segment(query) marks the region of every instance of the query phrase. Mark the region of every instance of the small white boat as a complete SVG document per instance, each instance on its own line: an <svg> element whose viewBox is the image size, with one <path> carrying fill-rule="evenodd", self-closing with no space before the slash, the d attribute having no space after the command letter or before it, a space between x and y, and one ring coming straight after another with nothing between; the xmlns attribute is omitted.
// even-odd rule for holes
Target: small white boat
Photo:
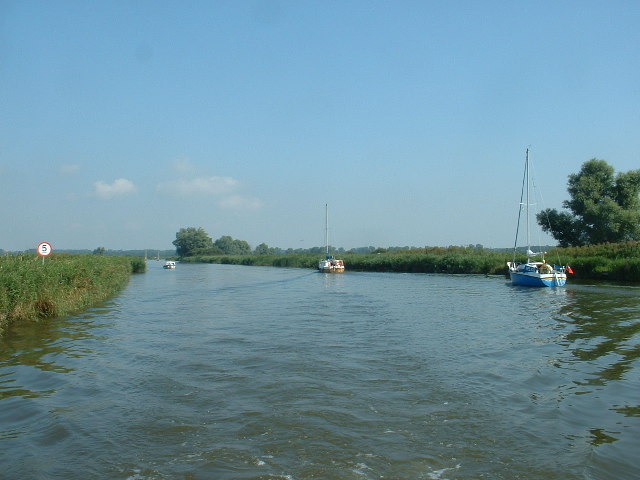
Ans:
<svg viewBox="0 0 640 480"><path fill-rule="evenodd" d="M174 261L166 261L163 266L164 269L175 269L176 267L176 262Z"/></svg>
<svg viewBox="0 0 640 480"><path fill-rule="evenodd" d="M527 244L526 252L527 258L526 263L517 263L515 259L517 251L518 235L520 224L521 212L519 213L513 255L513 261L507 263L509 273L513 285L540 287L561 287L565 285L567 280L567 272L574 273L569 266L560 266L547 263L545 256L546 252L534 252L531 250L530 231L530 184L529 159L529 149L526 150L525 170L524 174L520 205L520 210L524 205L525 209ZM535 257L540 257L540 260L531 260Z"/></svg>
<svg viewBox="0 0 640 480"><path fill-rule="evenodd" d="M345 269L343 260L335 259L332 255L328 255L325 259L320 260L318 268L320 272L325 273L344 273Z"/></svg>
<svg viewBox="0 0 640 480"><path fill-rule="evenodd" d="M318 269L321 273L344 273L345 270L344 261L339 259L334 258L329 252L328 225L328 205L325 205L325 233L326 255L325 259L321 259L319 262Z"/></svg>

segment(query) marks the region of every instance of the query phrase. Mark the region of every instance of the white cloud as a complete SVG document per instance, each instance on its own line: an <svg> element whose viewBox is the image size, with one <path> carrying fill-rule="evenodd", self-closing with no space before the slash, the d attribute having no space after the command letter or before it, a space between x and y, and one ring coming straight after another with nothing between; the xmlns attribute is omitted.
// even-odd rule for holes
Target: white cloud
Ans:
<svg viewBox="0 0 640 480"><path fill-rule="evenodd" d="M170 196L183 198L196 196L205 197L213 197L217 199L217 204L220 208L234 210L254 210L262 207L262 203L259 199L242 196L236 193L241 188L241 183L232 177L222 176L193 176L197 169L187 157L173 162L173 168L180 178L157 184L156 188L159 193Z"/></svg>
<svg viewBox="0 0 640 480"><path fill-rule="evenodd" d="M262 203L259 199L244 197L237 195L233 195L222 199L218 202L219 206L223 208L230 209L258 209L262 207Z"/></svg>
<svg viewBox="0 0 640 480"><path fill-rule="evenodd" d="M138 190L137 189L132 181L122 178L115 180L111 185L100 181L94 183L94 194L99 198L107 200L118 196L122 196L134 193Z"/></svg>
<svg viewBox="0 0 640 480"><path fill-rule="evenodd" d="M230 193L238 186L238 181L230 177L221 177L213 176L211 177L199 177L191 179L180 179L159 184L157 188L159 192L177 196L206 195L204 196L217 195L222 195Z"/></svg>

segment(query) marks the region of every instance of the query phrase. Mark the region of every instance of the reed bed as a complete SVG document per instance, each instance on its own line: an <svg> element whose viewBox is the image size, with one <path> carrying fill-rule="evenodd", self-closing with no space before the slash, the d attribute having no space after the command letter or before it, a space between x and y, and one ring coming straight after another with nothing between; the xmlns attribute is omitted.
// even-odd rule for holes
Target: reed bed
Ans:
<svg viewBox="0 0 640 480"><path fill-rule="evenodd" d="M504 274L510 253L487 250L466 249L462 247L455 247L443 248L436 247L428 249L409 250L367 254L349 253L336 255L344 260L348 270L355 271L377 271L423 273L458 273L481 274ZM190 257L181 259L182 262L270 266L300 268L317 268L318 262L322 255L314 254L286 254L284 255L229 255Z"/></svg>
<svg viewBox="0 0 640 480"><path fill-rule="evenodd" d="M636 283L640 282L640 242L634 241L621 243L592 245L559 249L566 262L570 264L575 273L576 278L600 279Z"/></svg>
<svg viewBox="0 0 640 480"><path fill-rule="evenodd" d="M513 255L511 251L503 251L462 247L430 247L425 249L401 250L367 254L349 253L337 255L345 261L346 269L350 271L363 271L428 273L507 275L506 262L512 260ZM565 265L570 264L574 272L571 279L596 279L640 283L640 242L627 242L616 244L593 245L581 247L556 248L546 253L546 257L549 262ZM317 268L318 261L323 255L313 254L288 254L284 255L219 255L182 258L183 262L270 266L300 268ZM518 254L515 261L526 262L525 254Z"/></svg>
<svg viewBox="0 0 640 480"><path fill-rule="evenodd" d="M77 313L106 300L123 289L132 273L145 272L146 265L143 259L135 257L115 257L111 256L55 254L43 261L34 255L17 255L0 257L0 334L11 322L22 321L34 321Z"/></svg>

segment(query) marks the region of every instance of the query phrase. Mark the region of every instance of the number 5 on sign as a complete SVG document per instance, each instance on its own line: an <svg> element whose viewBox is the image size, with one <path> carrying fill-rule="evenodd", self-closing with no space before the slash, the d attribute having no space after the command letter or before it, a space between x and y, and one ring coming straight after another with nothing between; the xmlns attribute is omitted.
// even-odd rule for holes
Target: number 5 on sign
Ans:
<svg viewBox="0 0 640 480"><path fill-rule="evenodd" d="M52 249L51 245L47 242L41 242L37 247L37 252L42 258L44 264L44 259L52 253Z"/></svg>

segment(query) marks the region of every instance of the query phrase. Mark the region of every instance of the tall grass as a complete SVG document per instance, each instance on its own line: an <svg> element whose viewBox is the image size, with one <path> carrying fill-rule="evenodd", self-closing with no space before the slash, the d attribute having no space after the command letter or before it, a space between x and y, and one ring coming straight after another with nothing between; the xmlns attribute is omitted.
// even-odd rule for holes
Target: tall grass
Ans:
<svg viewBox="0 0 640 480"><path fill-rule="evenodd" d="M432 248L408 251L398 251L376 254L354 255L344 256L345 263L350 270L422 273L481 274L504 274L508 253L487 250L467 249L456 247L450 248Z"/></svg>
<svg viewBox="0 0 640 480"><path fill-rule="evenodd" d="M640 282L640 241L619 243L592 245L580 247L572 247L559 249L564 258L571 266L575 273L576 278L604 279L608 280L632 282Z"/></svg>
<svg viewBox="0 0 640 480"><path fill-rule="evenodd" d="M143 259L132 257L115 257L111 256L55 254L43 261L34 255L0 256L0 333L10 322L36 320L74 314L110 298L124 288L131 274L145 271L146 265Z"/></svg>
<svg viewBox="0 0 640 480"><path fill-rule="evenodd" d="M505 274L506 262L511 258L509 253L486 250L468 249L461 247L453 247L445 248L435 247L426 249L397 251L373 254L365 254L355 253L339 255L344 260L348 270L355 271L376 271L430 273L463 273L486 274ZM247 255L191 257L181 259L182 262L231 264L305 268L317 268L318 262L323 256L316 254L286 254L284 255Z"/></svg>
<svg viewBox="0 0 640 480"><path fill-rule="evenodd" d="M506 262L512 260L512 252L460 247L430 247L425 249L403 250L367 254L349 253L338 256L344 259L347 271L380 271L395 272L506 275L507 271ZM604 279L629 282L640 282L640 241L615 244L593 245L581 247L556 248L546 253L547 261L564 265L569 264L575 273L571 278L582 279ZM317 268L318 261L323 255L311 254L288 254L284 255L242 255L230 256L226 255L182 258L181 262L213 263L306 268ZM515 261L526 262L525 254L518 254Z"/></svg>

